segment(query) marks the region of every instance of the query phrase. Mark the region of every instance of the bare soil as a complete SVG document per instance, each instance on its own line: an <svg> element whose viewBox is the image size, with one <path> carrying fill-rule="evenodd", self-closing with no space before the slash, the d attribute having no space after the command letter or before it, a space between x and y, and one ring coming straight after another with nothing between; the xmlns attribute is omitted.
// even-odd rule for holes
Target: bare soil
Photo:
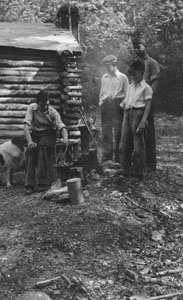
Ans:
<svg viewBox="0 0 183 300"><path fill-rule="evenodd" d="M158 170L150 174L141 182L132 178L128 179L121 176L110 178L102 177L98 182L91 179L88 188L90 195L86 200L85 204L79 206L63 205L50 201L42 200L42 194L38 193L28 196L24 196L24 173L16 173L14 186L8 189L0 187L1 198L0 203L0 300L14 300L16 296L28 290L36 290L35 283L44 280L59 277L53 284L36 289L46 292L52 300L71 299L89 299L93 300L102 299L123 299L128 296L137 295L155 296L183 290L182 278L183 274L178 268L183 267L183 205L183 159L183 118L158 114L156 118L157 138ZM171 274L172 269L177 272Z"/></svg>

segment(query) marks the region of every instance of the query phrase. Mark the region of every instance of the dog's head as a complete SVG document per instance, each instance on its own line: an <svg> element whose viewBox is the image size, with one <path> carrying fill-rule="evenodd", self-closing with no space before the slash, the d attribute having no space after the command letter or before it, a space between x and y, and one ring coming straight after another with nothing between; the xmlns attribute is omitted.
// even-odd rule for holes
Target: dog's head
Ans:
<svg viewBox="0 0 183 300"><path fill-rule="evenodd" d="M27 143L26 139L24 135L20 136L16 136L12 137L11 141L12 143L13 144L17 146L21 151L24 151L25 148Z"/></svg>

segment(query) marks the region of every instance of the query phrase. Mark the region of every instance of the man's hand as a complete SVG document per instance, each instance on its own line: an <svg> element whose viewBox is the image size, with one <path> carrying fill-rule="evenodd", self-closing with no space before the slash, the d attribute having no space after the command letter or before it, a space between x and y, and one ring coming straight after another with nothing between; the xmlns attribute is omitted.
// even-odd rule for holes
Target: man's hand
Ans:
<svg viewBox="0 0 183 300"><path fill-rule="evenodd" d="M32 141L28 143L28 149L30 150L37 147L37 144L34 142Z"/></svg>
<svg viewBox="0 0 183 300"><path fill-rule="evenodd" d="M143 132L143 131L146 127L146 122L142 121L141 121L138 126L137 131L136 129L136 133L140 133Z"/></svg>
<svg viewBox="0 0 183 300"><path fill-rule="evenodd" d="M122 108L125 108L125 102L123 101L118 105Z"/></svg>
<svg viewBox="0 0 183 300"><path fill-rule="evenodd" d="M63 136L63 142L67 147L69 143L69 141L67 137L64 138Z"/></svg>
<svg viewBox="0 0 183 300"><path fill-rule="evenodd" d="M67 147L69 143L68 137L68 133L65 127L63 128L62 129L63 142Z"/></svg>

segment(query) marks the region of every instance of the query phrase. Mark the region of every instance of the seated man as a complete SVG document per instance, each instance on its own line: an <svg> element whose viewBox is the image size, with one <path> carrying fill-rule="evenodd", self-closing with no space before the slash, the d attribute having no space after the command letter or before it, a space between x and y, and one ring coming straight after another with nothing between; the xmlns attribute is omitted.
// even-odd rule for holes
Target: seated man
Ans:
<svg viewBox="0 0 183 300"><path fill-rule="evenodd" d="M37 95L37 103L30 104L27 110L26 115L24 122L24 131L28 144L28 148L26 152L26 163L25 170L26 172L25 177L26 195L33 194L36 184L38 185L38 191L42 191L48 188L49 183L50 185L49 172L49 159L54 153L54 148L56 140L56 134L58 130L63 136L63 142L67 144L68 142L68 134L64 124L63 123L58 112L54 108L49 105L49 99L48 95L46 91L42 90ZM37 169L37 183L36 180L36 167Z"/></svg>

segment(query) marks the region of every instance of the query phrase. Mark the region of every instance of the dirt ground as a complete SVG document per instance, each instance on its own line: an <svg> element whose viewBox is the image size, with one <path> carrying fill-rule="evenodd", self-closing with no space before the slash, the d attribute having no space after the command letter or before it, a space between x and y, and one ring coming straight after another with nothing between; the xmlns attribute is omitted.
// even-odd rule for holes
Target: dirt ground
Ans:
<svg viewBox="0 0 183 300"><path fill-rule="evenodd" d="M79 206L63 205L50 201L42 200L42 194L38 193L28 196L24 196L23 173L16 174L14 187L7 189L1 186L0 213L0 300L15 300L16 296L27 290L40 290L46 292L52 300L71 299L86 300L110 299L117 300L136 295L154 296L176 292L183 290L183 200L183 117L173 117L160 114L156 116L157 140L158 170L152 174L147 174L145 180L140 182L122 177L107 178L103 177L97 181L92 180L88 186L90 196L86 199L85 204ZM44 287L36 288L35 284L40 281L50 279L58 277L53 283Z"/></svg>

